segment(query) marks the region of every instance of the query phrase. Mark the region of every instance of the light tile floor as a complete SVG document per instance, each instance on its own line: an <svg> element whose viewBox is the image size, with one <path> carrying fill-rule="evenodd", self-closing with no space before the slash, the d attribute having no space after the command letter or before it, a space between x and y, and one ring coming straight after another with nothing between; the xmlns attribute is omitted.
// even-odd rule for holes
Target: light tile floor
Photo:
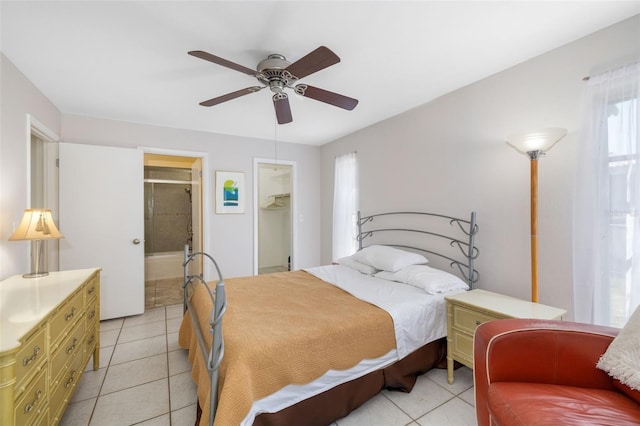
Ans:
<svg viewBox="0 0 640 426"><path fill-rule="evenodd" d="M145 281L145 309L150 309L158 307L182 303L183 297L183 292L182 288L183 282L183 277L176 278L170 278Z"/></svg>
<svg viewBox="0 0 640 426"><path fill-rule="evenodd" d="M267 267L259 268L258 273L259 274L265 274L279 272L284 272L288 270L288 266L270 266L272 267Z"/></svg>
<svg viewBox="0 0 640 426"><path fill-rule="evenodd" d="M101 322L100 369L93 372L91 360L60 424L66 426L104 425L109 426L133 425L183 426L194 425L196 412L196 395L186 351L178 347L177 335L182 315L182 304L148 309L143 315ZM333 426L384 426L475 425L472 370L462 367L455 372L455 384L447 385L446 370L434 369L420 377L411 393L384 391L346 417L335 422Z"/></svg>
<svg viewBox="0 0 640 426"><path fill-rule="evenodd" d="M60 425L194 425L196 412L196 395L186 351L178 347L177 336L182 316L182 304L148 309L143 315L104 321L100 323L100 369L94 372L90 360Z"/></svg>

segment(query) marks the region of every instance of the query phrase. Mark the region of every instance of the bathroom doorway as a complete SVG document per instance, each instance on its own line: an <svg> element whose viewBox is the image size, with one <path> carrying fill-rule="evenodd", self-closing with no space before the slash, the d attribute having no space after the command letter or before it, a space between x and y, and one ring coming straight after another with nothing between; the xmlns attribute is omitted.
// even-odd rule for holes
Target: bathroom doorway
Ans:
<svg viewBox="0 0 640 426"><path fill-rule="evenodd" d="M277 164L265 161L256 161L254 168L257 188L255 201L257 222L257 248L256 252L255 273L260 274L293 270L294 212L294 193L293 189L295 163L278 162Z"/></svg>
<svg viewBox="0 0 640 426"><path fill-rule="evenodd" d="M185 245L190 252L202 251L202 213L201 174L202 166L200 158L153 154L146 153L144 157L144 205L145 285L145 309L174 304L182 303L183 266ZM200 271L190 271L190 273L200 273Z"/></svg>

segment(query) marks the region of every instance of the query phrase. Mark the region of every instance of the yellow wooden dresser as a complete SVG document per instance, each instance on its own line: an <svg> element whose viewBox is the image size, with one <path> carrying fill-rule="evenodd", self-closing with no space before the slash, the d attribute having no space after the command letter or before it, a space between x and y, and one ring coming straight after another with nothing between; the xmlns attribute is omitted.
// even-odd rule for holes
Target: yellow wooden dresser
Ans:
<svg viewBox="0 0 640 426"><path fill-rule="evenodd" d="M93 370L99 369L99 344L100 268L54 272L40 278L12 277L0 283L0 425L54 425L58 423L89 360L93 355Z"/></svg>
<svg viewBox="0 0 640 426"><path fill-rule="evenodd" d="M447 359L448 383L453 384L454 361L457 361L473 369L473 339L476 327L482 323L493 320L511 318L553 319L562 320L567 311L479 289L469 291L446 297L447 307Z"/></svg>

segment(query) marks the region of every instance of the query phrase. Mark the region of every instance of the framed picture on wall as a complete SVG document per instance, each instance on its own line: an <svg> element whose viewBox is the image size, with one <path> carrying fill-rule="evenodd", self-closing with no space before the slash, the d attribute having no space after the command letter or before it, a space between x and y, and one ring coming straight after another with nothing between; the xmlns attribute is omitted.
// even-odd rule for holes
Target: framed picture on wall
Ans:
<svg viewBox="0 0 640 426"><path fill-rule="evenodd" d="M245 177L243 172L216 171L215 193L216 205L216 213L220 214L239 213L244 213L245 207Z"/></svg>

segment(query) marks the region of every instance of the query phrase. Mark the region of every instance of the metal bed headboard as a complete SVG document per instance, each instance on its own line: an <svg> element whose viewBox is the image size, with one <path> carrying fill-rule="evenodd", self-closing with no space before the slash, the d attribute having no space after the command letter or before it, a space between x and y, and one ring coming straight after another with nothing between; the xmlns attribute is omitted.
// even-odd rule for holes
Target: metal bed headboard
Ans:
<svg viewBox="0 0 640 426"><path fill-rule="evenodd" d="M456 259L442 250L435 251L435 249L417 247L399 242L381 242L377 244L418 251L437 256L448 261L450 267L458 270L472 290L479 277L479 273L474 267L474 262L480 253L475 244L475 237L478 231L478 226L476 222L476 212L471 212L470 219L467 220L445 215L423 212L391 212L362 216L359 210L357 219L358 233L357 238L359 251L363 248L363 241L376 234L393 232L396 237L401 234L432 236L446 241L450 247L457 247L463 258ZM375 219L394 215L404 215L406 222L416 218L427 217L448 221L452 230L442 233L412 228L387 227L383 224L376 228Z"/></svg>
<svg viewBox="0 0 640 426"><path fill-rule="evenodd" d="M212 426L217 408L218 396L219 367L224 355L224 341L222 333L222 319L226 311L227 304L224 283L220 269L216 261L209 254L202 252L196 252L189 254L189 244L184 247L184 282L183 287L184 297L183 312L189 311L196 334L203 359L207 360L206 366L211 384L209 401L210 407L208 424ZM212 335L212 345L207 354L206 347L196 314L192 308L189 293L189 284L198 282L205 286L214 306L209 317L209 331ZM202 274L190 275L188 271L191 262L199 256L207 258L214 264L218 277L214 292L212 291Z"/></svg>

